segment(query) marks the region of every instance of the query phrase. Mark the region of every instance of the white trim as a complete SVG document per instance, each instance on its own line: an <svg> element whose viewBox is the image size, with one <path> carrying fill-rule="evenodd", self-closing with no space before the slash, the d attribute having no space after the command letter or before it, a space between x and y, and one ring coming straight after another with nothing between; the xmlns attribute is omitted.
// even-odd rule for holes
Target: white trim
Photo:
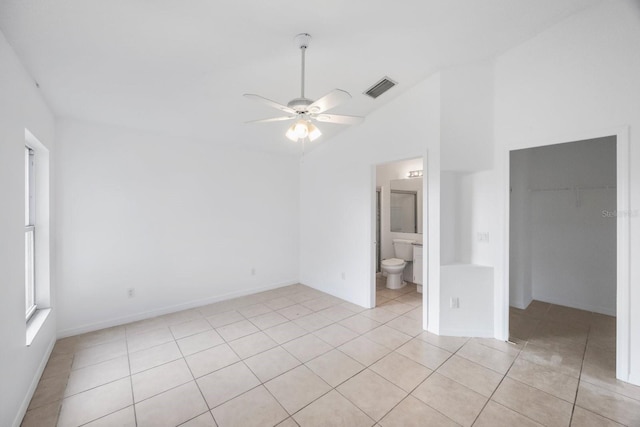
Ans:
<svg viewBox="0 0 640 427"><path fill-rule="evenodd" d="M471 329L442 328L439 333L443 336L463 337L486 338L494 338L494 331L491 329Z"/></svg>
<svg viewBox="0 0 640 427"><path fill-rule="evenodd" d="M45 309L36 309L33 314L29 319L27 323L26 334L26 345L30 346L34 340L40 330L51 312L50 308Z"/></svg>
<svg viewBox="0 0 640 427"><path fill-rule="evenodd" d="M496 277L495 289L496 293L495 319L506 315L503 321L495 324L495 337L502 340L504 335L508 336L509 282L509 211L510 183L509 173L510 169L509 154L514 150L545 146L612 136L616 136L617 204L617 211L628 211L630 206L629 133L629 125L600 130L579 132L575 134L538 138L531 140L520 140L502 149L499 154L503 163L504 183L503 191L504 199L504 215L502 249L505 249L501 256L503 274ZM616 377L620 380L640 384L640 378L630 378L630 260L629 215L618 216L617 229L617 288Z"/></svg>
<svg viewBox="0 0 640 427"><path fill-rule="evenodd" d="M47 364L57 339L53 337L50 342L33 377L28 389L15 417L11 427L20 427L25 416L45 368Z"/></svg>
<svg viewBox="0 0 640 427"><path fill-rule="evenodd" d="M198 307L243 296L249 295L290 285L298 284L299 280L291 280L284 282L278 283L262 287L253 288L241 291L233 292L208 298L196 300L184 303L153 310L94 323L88 324L73 328L64 329L58 331L58 338L62 338L77 335L102 329L125 324L158 316Z"/></svg>

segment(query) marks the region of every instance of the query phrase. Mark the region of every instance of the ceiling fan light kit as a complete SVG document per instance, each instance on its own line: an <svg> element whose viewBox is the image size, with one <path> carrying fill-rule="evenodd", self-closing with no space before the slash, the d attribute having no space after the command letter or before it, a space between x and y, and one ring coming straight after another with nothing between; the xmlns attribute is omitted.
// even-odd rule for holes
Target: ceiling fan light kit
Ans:
<svg viewBox="0 0 640 427"><path fill-rule="evenodd" d="M329 114L324 113L351 98L350 94L344 90L336 89L332 91L315 101L305 97L305 54L312 37L306 33L301 33L296 36L294 40L301 52L301 96L288 102L286 106L255 94L244 94L247 98L252 99L289 114L285 116L251 121L246 123L263 123L279 121L295 120L294 124L290 126L285 135L289 139L295 142L308 140L313 141L322 135L321 131L312 123L315 121L347 125L361 123L364 117Z"/></svg>

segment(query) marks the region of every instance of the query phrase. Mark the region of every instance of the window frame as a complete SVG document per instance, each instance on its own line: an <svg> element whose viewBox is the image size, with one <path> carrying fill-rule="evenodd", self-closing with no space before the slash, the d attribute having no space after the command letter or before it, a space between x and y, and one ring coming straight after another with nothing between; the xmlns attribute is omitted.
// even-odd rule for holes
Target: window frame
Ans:
<svg viewBox="0 0 640 427"><path fill-rule="evenodd" d="M28 322L37 310L36 281L36 219L35 200L36 196L35 191L35 150L29 146L25 144L25 281L24 285L25 295L25 317Z"/></svg>

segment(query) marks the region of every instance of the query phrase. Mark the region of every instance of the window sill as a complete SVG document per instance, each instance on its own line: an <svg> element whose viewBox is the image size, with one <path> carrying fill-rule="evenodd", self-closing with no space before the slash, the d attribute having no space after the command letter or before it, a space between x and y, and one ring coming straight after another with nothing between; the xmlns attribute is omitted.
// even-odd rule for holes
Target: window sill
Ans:
<svg viewBox="0 0 640 427"><path fill-rule="evenodd" d="M48 308L46 309L38 309L31 317L27 323L26 336L26 345L30 346L34 340L37 334L43 325L52 309Z"/></svg>

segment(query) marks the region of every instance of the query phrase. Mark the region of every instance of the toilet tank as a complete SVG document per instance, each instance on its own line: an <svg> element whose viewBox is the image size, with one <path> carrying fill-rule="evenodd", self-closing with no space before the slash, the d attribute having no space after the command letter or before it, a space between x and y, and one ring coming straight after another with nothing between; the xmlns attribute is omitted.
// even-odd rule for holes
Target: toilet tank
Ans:
<svg viewBox="0 0 640 427"><path fill-rule="evenodd" d="M400 239L393 239L393 243L395 255L396 258L402 259L406 261L413 261L413 245L414 241L410 240Z"/></svg>

